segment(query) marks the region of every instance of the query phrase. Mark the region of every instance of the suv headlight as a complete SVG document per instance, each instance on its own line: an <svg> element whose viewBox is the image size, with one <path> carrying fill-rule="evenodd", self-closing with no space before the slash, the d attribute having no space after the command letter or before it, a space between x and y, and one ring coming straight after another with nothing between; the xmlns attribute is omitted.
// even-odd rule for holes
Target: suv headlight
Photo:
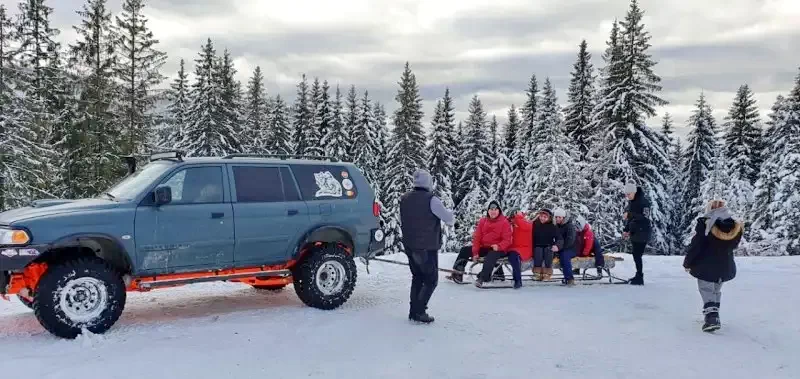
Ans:
<svg viewBox="0 0 800 379"><path fill-rule="evenodd" d="M29 243L31 239L29 235L25 230L0 229L0 245L25 245Z"/></svg>

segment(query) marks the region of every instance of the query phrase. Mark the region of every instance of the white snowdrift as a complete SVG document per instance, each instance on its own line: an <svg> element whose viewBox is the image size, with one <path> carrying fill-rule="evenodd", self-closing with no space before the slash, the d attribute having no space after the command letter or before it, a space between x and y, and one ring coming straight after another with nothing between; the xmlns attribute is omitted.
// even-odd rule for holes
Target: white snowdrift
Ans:
<svg viewBox="0 0 800 379"><path fill-rule="evenodd" d="M108 334L81 336L75 341L59 340L42 330L29 310L16 301L0 303L0 366L3 377L106 379L151 376L162 378L241 378L264 377L289 378L605 378L800 378L800 324L797 317L800 301L800 259L790 257L770 258L738 258L739 276L723 288L722 313L723 329L713 335L701 332L700 299L693 280L682 270L680 257L645 257L645 286L598 285L569 288L528 284L523 289L481 290L469 285L459 286L441 279L429 311L438 320L432 325L414 325L407 320L409 268L373 261L368 276L359 263L359 283L351 300L338 311L322 311L303 306L290 287L278 294L260 292L239 284L203 284L132 295L120 322ZM618 264L616 274L627 279L633 272L630 256ZM443 254L440 265L448 268L455 256ZM404 261L404 255L390 258Z"/></svg>

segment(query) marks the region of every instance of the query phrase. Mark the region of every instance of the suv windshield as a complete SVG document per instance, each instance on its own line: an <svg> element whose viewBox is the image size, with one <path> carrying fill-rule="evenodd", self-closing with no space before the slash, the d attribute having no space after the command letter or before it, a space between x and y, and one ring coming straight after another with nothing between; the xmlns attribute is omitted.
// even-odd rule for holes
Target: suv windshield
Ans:
<svg viewBox="0 0 800 379"><path fill-rule="evenodd" d="M166 161L156 161L145 166L141 169L128 176L114 186L105 193L106 196L110 195L117 200L131 200L137 196L155 180L171 167L173 163Z"/></svg>

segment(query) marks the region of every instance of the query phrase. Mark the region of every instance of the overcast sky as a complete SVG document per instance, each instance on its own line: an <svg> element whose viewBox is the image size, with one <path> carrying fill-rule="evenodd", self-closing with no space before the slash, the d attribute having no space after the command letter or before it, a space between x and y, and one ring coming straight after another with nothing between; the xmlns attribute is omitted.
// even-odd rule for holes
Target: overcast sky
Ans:
<svg viewBox="0 0 800 379"><path fill-rule="evenodd" d="M220 54L227 47L234 57L240 80L246 81L256 66L262 66L270 95L279 93L291 102L301 73L340 84L344 93L353 83L361 93L365 88L391 112L395 107L394 97L405 60L410 62L425 101L426 127L436 101L448 85L456 101L457 118L465 119L469 99L477 92L490 115L494 114L504 123L509 105L524 103L524 91L532 73L542 81L549 76L563 105L570 73L581 39L587 39L596 69L603 64L600 56L614 18L624 19L629 0L300 0L149 0L145 11L162 50L170 55L163 74L174 77L180 58L186 59L190 70L201 46L209 36ZM789 92L800 63L800 0L639 0L651 35L652 55L659 62L654 71L663 78L663 97L670 102L651 123L658 124L664 111L670 112L679 126L684 126L701 91L705 93L721 122L739 85L747 82L755 91L764 119L777 94ZM62 30L61 41L71 44L76 36L71 26L78 23L82 0L51 0L54 25ZM109 10L119 13L122 0L108 0ZM16 14L17 0L0 0Z"/></svg>

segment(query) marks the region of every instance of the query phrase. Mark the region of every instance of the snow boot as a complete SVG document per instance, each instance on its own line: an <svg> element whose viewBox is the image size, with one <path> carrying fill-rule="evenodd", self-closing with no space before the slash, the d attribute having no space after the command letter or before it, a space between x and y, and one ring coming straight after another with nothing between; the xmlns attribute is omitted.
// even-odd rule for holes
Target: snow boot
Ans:
<svg viewBox="0 0 800 379"><path fill-rule="evenodd" d="M514 284L513 288L516 289L520 289L522 286L522 282L521 280L519 281L515 281Z"/></svg>
<svg viewBox="0 0 800 379"><path fill-rule="evenodd" d="M705 332L713 332L721 328L719 317L719 309L716 303L711 302L704 304L703 314L705 315L705 321L702 330Z"/></svg>
<svg viewBox="0 0 800 379"><path fill-rule="evenodd" d="M482 288L483 286L484 281L479 277L475 279L474 285L479 288Z"/></svg>
<svg viewBox="0 0 800 379"><path fill-rule="evenodd" d="M543 271L543 281L550 281L552 277L553 273L553 269L551 268L544 268Z"/></svg>
<svg viewBox="0 0 800 379"><path fill-rule="evenodd" d="M451 275L446 278L449 279L459 284L463 283L463 275L461 274L452 273Z"/></svg>
<svg viewBox="0 0 800 379"><path fill-rule="evenodd" d="M637 273L636 276L635 276L629 280L629 284L634 285L644 285L643 277L643 273Z"/></svg>
<svg viewBox="0 0 800 379"><path fill-rule="evenodd" d="M426 313L428 312L423 312L417 314L409 315L409 319L416 322L420 323L429 324L435 321L435 319L431 316Z"/></svg>
<svg viewBox="0 0 800 379"><path fill-rule="evenodd" d="M536 281L542 281L543 279L543 268L541 267L534 267L533 270L533 275L534 275L533 279Z"/></svg>
<svg viewBox="0 0 800 379"><path fill-rule="evenodd" d="M574 279L569 279L571 280L562 280L562 284L568 287L574 287L576 284Z"/></svg>

